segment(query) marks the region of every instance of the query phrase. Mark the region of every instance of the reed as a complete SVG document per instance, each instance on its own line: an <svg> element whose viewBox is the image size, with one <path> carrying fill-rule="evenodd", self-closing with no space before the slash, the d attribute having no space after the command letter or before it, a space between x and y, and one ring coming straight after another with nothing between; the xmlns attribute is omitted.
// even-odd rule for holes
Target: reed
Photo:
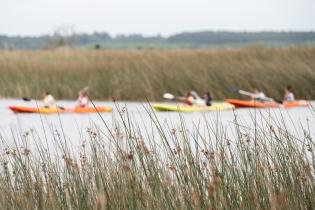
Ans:
<svg viewBox="0 0 315 210"><path fill-rule="evenodd" d="M271 97L282 98L284 88L289 84L293 87L297 98L314 99L315 95L314 85L315 81L315 47L287 48L265 48L258 45L246 48L240 49L212 50L72 50L68 49L49 51L0 51L0 96L5 97L21 97L26 96L40 98L43 92L49 90L59 99L76 99L78 90L87 85L90 85L90 94L93 99L107 100L114 97L120 100L143 100L148 99L158 101L164 92L169 92L180 95L190 90L195 90L202 94L206 91L210 91L215 99L224 99L228 97L239 97L227 89L231 86L251 91L255 88L263 90Z"/></svg>
<svg viewBox="0 0 315 210"><path fill-rule="evenodd" d="M74 153L61 133L55 132L52 139L40 139L34 130L15 135L15 146L2 147L0 158L1 162L0 185L0 206L4 209L194 209L315 209L314 195L315 191L314 172L314 140L310 132L305 129L304 136L297 137L287 130L284 122L258 114L253 118L254 127L241 124L236 116L232 127L235 137L230 137L225 127L217 120L204 115L203 120L206 130L202 130L197 125L188 131L183 116L180 124L173 127L169 124L160 122L150 108L146 108L150 126L145 129L140 129L140 122L135 122L126 110L118 108L119 118L114 121L112 129L104 122L106 129L94 127L87 130L90 140L82 142L81 150ZM56 149L54 155L47 151L44 141L53 141ZM4 145L7 140L1 137ZM35 146L31 150L32 141Z"/></svg>

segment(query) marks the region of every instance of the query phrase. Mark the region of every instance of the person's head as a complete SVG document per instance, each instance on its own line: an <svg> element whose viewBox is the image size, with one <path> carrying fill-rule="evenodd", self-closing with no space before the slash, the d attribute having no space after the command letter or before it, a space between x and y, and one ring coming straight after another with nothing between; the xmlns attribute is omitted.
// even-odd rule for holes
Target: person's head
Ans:
<svg viewBox="0 0 315 210"><path fill-rule="evenodd" d="M81 96L87 96L87 91L80 91L79 94Z"/></svg>
<svg viewBox="0 0 315 210"><path fill-rule="evenodd" d="M210 97L211 95L209 91L206 91L205 94L207 97Z"/></svg>
<svg viewBox="0 0 315 210"><path fill-rule="evenodd" d="M290 85L289 84L286 88L287 91L290 92L292 91L292 86Z"/></svg>
<svg viewBox="0 0 315 210"><path fill-rule="evenodd" d="M186 97L188 97L192 96L191 91L189 91L188 93L187 91Z"/></svg>
<svg viewBox="0 0 315 210"><path fill-rule="evenodd" d="M47 91L43 93L45 94L44 95L46 96L51 94L51 93Z"/></svg>

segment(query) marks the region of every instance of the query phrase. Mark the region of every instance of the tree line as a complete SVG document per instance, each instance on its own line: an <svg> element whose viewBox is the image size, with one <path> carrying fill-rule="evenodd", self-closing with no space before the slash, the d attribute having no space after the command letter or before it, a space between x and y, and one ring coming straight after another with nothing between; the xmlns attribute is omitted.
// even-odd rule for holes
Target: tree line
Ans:
<svg viewBox="0 0 315 210"><path fill-rule="evenodd" d="M104 48L185 48L194 48L198 49L203 48L209 48L213 47L217 48L228 47L236 47L253 44L260 44L274 46L282 46L314 44L315 42L315 32L234 32L222 31L218 32L214 31L204 31L200 32L188 32L180 33L166 37L160 35L152 36L144 36L140 34L110 36L106 31L101 33L97 32L90 34L83 33L79 34L75 33L60 33L56 32L51 35L33 36L12 36L0 35L0 49L50 49L62 47L81 48L93 48L97 49Z"/></svg>

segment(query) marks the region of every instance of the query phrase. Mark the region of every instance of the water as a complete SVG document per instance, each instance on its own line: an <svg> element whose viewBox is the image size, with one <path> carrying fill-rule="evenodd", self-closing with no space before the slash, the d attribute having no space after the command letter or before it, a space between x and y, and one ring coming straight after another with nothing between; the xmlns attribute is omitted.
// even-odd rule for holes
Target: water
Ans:
<svg viewBox="0 0 315 210"><path fill-rule="evenodd" d="M3 141L1 147L5 147L8 145L12 145L18 134L22 134L31 130L35 130L39 141L47 138L49 146L53 147L52 137L58 132L72 146L74 151L80 146L81 142L88 139L88 134L87 129L97 127L106 132L108 129L112 131L116 128L116 122L119 122L119 114L113 102L95 102L96 105L105 105L114 107L113 113L102 113L100 118L98 113L86 114L72 114L74 113L45 115L35 114L14 114L8 107L9 105L36 106L36 101L26 102L21 100L3 99L0 102L0 131ZM253 118L257 119L258 124L264 119L271 119L285 122L287 129L297 136L302 136L304 131L309 130L312 137L315 137L315 113L310 107L298 107L300 108L282 109L237 109L235 112L231 111L215 112L199 113L187 113L165 112L156 112L156 116L161 124L166 127L180 129L181 119L185 122L187 129L193 130L197 127L201 132L207 132L205 120L209 122L212 126L216 126L218 120L224 129L233 137L234 118L236 114L239 123L249 128L253 128ZM152 130L152 122L149 115L144 108L149 108L148 103L128 102L118 102L117 105L123 110L127 109L129 115L133 123L137 125L139 130L144 133L148 130ZM73 101L59 101L58 105L66 107L71 107L76 103ZM127 117L126 111L122 116ZM311 105L315 107L314 100Z"/></svg>

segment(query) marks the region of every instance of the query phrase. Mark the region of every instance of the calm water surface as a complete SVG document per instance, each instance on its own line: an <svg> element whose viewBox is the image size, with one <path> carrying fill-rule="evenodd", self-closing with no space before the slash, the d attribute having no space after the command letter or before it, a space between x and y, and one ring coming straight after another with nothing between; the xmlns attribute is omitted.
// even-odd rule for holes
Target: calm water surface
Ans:
<svg viewBox="0 0 315 210"><path fill-rule="evenodd" d="M112 131L120 121L118 112L113 102L95 102L96 105L106 105L114 107L113 113L102 113L100 118L98 113L86 114L74 114L70 113L58 115L58 114L43 115L37 114L15 114L7 108L10 105L36 106L36 101L26 102L21 100L3 99L0 102L0 131L2 139L2 148L6 144L10 145L14 142L13 139L20 133L26 132L32 129L36 131L40 139L44 139L45 134L48 140L54 135L56 130L60 133L64 135L65 139L72 145L74 149L79 146L82 141L88 138L87 129L97 127L106 132L108 128ZM305 129L309 131L312 137L315 137L315 113L310 107L304 108L278 109L238 109L235 111L211 112L203 113L189 113L163 112L155 112L156 116L161 124L166 127L180 129L181 119L184 121L186 128L194 130L197 126L201 133L206 131L206 121L213 127L219 125L233 136L234 118L237 117L239 123L250 128L254 127L253 119L255 118L259 127L268 121L280 121L285 122L288 130L297 136L302 136ZM152 129L152 122L149 115L146 111L145 107L150 109L148 103L128 102L117 102L119 107L125 111L126 107L131 120L142 133L149 133ZM72 107L76 103L73 101L59 101L58 105L66 107ZM311 106L315 107L315 102L313 101ZM122 114L126 118L126 111Z"/></svg>

